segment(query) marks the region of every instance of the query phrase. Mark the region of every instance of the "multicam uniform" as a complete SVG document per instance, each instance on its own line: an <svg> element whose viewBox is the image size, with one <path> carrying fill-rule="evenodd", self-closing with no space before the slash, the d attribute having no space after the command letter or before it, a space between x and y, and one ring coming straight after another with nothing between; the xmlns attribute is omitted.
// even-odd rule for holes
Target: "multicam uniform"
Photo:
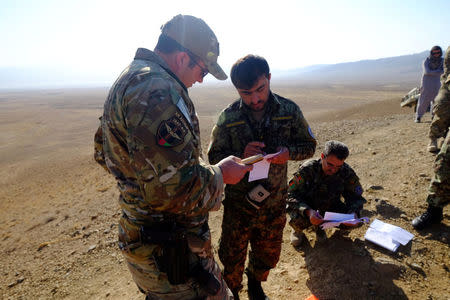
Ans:
<svg viewBox="0 0 450 300"><path fill-rule="evenodd" d="M189 255L191 264L199 261L203 267L218 278L221 285L218 295L209 299L227 299L230 293L221 275L220 270L212 255L210 232L208 226L208 211L219 208L223 186L223 178L219 168L202 163L198 121L193 104L183 83L170 71L168 66L161 58L151 51L142 48L137 51L134 61L122 73L111 89L105 103L101 129L99 127L98 136L103 130L103 149L97 144L95 157L100 164L103 158L109 171L115 176L120 192L119 202L123 214L119 223L119 245L128 263L129 268L138 287L147 294L150 299L194 299L207 297L206 292L193 278L189 278L185 284L170 285L166 272L160 271L155 260L161 253L162 246L144 239L144 230L162 230L166 228L172 229L173 224L187 236L190 250L198 255Z"/></svg>
<svg viewBox="0 0 450 300"><path fill-rule="evenodd" d="M281 248L283 229L286 221L285 212L287 189L287 165L271 164L267 179L248 182L248 174L236 185L227 185L225 189L224 212L219 250L219 256L224 266L224 277L231 290L240 290L241 284L249 240L251 244L248 269L257 281L265 281L271 268L275 267L278 261ZM208 153L209 163L215 163L229 155L243 157L245 147L250 142L255 141L264 142L266 146L263 150L267 153L275 153L278 146L288 147L291 160L301 160L311 157L315 152L316 141L298 106L292 101L271 93L268 100L265 113L260 122L253 119L251 111L241 100L236 101L222 112L212 132L211 143ZM260 183L271 195L264 201L259 209L254 208L246 199L245 195Z"/></svg>
<svg viewBox="0 0 450 300"><path fill-rule="evenodd" d="M359 212L366 201L362 196L363 190L360 184L358 177L350 166L345 163L334 175L327 175L323 173L321 159L313 159L302 164L289 182L288 211L290 218L289 224L296 232L300 232L311 225L309 218L305 215L305 210L310 209L318 210L323 217L325 211L348 213ZM345 203L341 201L341 195L344 199Z"/></svg>
<svg viewBox="0 0 450 300"><path fill-rule="evenodd" d="M450 130L448 130L446 137L439 153L438 154L434 163L434 176L430 184L427 202L431 205L435 207L443 207L450 202Z"/></svg>
<svg viewBox="0 0 450 300"><path fill-rule="evenodd" d="M441 86L437 95L434 101L433 111L434 115L430 128L429 136L431 139L435 139L445 137L447 133L450 126L450 45L446 51L444 62L444 72L441 78Z"/></svg>

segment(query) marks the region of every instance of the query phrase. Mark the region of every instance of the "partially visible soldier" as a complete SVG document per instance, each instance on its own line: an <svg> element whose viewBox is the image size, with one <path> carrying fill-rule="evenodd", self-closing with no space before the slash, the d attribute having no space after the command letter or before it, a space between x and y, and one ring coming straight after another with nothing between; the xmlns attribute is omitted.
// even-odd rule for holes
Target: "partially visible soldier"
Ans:
<svg viewBox="0 0 450 300"><path fill-rule="evenodd" d="M105 104L101 125L95 137L97 143L95 157L100 164L105 164L110 173L116 178L120 193L119 202L123 213L119 223L119 245L138 288L150 299L231 299L232 295L223 279L218 265L214 260L211 248L211 239L208 223L208 211L219 209L224 184L233 184L239 181L251 167L243 165L237 157L228 157L214 165L207 165L202 161L198 119L187 89L197 82L202 83L204 76L210 73L221 80L228 78L218 64L219 44L214 33L203 20L187 15L177 15L164 25L154 52L143 48L138 49L134 60L122 73L111 88Z"/></svg>
<svg viewBox="0 0 450 300"><path fill-rule="evenodd" d="M248 267L246 271L248 279L248 295L250 300L268 299L261 286L261 281L266 281L270 270L275 267L278 261L281 249L283 230L286 221L287 173L287 160L302 160L310 157L315 153L316 141L299 107L292 101L271 92L270 87L271 75L267 61L260 56L248 55L236 61L231 70L231 79L241 98L222 111L212 133L208 155L210 163L216 163L231 154L244 158L259 154L280 152L277 156L270 159L271 163L268 178L249 182L247 176L234 186L227 185L225 189L224 212L219 250L219 257L224 266L224 278L237 300L240 291L249 242L251 246Z"/></svg>
<svg viewBox="0 0 450 300"><path fill-rule="evenodd" d="M450 132L448 127L446 138L443 143L442 147L435 160L434 167L434 177L430 184L426 201L428 202L428 208L423 214L415 218L412 222L413 227L418 230L428 227L433 224L437 224L441 222L443 218L443 209L450 201Z"/></svg>
<svg viewBox="0 0 450 300"><path fill-rule="evenodd" d="M289 182L289 192L287 210L290 218L289 223L293 230L290 240L292 245L296 247L300 246L305 238L303 230L313 225L319 226L323 222L323 216L326 211L351 214L352 212L357 218L366 200L362 196L363 191L358 177L352 168L344 162L349 154L348 147L343 143L336 141L327 141L320 159L312 159L302 164ZM320 227L316 227L316 233L319 239L323 239L327 236ZM340 201L342 197L344 202Z"/></svg>
<svg viewBox="0 0 450 300"><path fill-rule="evenodd" d="M446 136L448 129L450 125L450 45L446 51L444 59L444 72L441 78L441 86L437 95L434 101L433 112L434 116L431 123L429 132L430 142L428 146L428 151L432 152L436 152L439 150L437 142L439 138Z"/></svg>

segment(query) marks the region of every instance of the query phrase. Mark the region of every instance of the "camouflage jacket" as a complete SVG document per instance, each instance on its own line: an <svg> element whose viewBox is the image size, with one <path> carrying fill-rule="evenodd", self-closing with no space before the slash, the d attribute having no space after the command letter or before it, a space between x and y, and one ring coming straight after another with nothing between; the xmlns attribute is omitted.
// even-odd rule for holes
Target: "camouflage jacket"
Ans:
<svg viewBox="0 0 450 300"><path fill-rule="evenodd" d="M277 151L277 147L282 146L289 148L290 160L302 160L310 157L315 153L316 141L300 109L293 101L271 93L264 116L260 122L253 119L250 109L239 99L222 111L212 131L211 140L208 152L209 163L216 163L229 155L234 155L238 157L243 157L244 149L249 142L256 141L264 142L266 146L263 150L267 153L273 153ZM227 198L242 199L238 201L229 201L237 205L245 201L243 196L258 184L262 184L272 195L265 201L264 208L269 209L280 206L280 200L283 207L287 194L287 164L271 164L268 178L251 182L248 182L248 173L237 185L227 185L225 189L225 200L223 204L227 205Z"/></svg>
<svg viewBox="0 0 450 300"><path fill-rule="evenodd" d="M352 168L346 163L334 174L329 176L325 175L322 170L321 159L313 159L302 164L289 182L288 199L288 212L297 210L302 215L304 215L304 211L310 208L324 212L341 203L341 195L344 199L348 212L358 212L366 201L362 196L363 191L358 177Z"/></svg>
<svg viewBox="0 0 450 300"><path fill-rule="evenodd" d="M450 89L450 45L445 52L444 63L444 72L441 76L441 86L445 86L444 89L446 89L448 92Z"/></svg>
<svg viewBox="0 0 450 300"><path fill-rule="evenodd" d="M201 150L198 121L194 106L183 83L172 73L166 63L152 51L142 48L137 50L134 61L123 71L110 90L105 104L101 125L95 137L96 141L103 140L102 146L96 144L95 158L101 165L103 158L110 173L116 177L120 193L120 206L125 216L136 224L147 224L167 220L175 221L188 228L206 222L210 210L219 206L223 189L223 179L219 167L206 165L200 158Z"/></svg>

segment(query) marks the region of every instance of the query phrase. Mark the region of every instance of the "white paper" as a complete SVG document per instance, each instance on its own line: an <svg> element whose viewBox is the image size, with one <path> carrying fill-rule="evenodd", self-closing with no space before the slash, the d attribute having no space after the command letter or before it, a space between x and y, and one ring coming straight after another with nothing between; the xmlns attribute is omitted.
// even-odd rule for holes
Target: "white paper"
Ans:
<svg viewBox="0 0 450 300"><path fill-rule="evenodd" d="M400 227L383 222L377 219L375 219L370 226L365 235L365 239L392 251L395 252L400 244L405 245L414 237L414 235Z"/></svg>
<svg viewBox="0 0 450 300"><path fill-rule="evenodd" d="M263 159L263 160L253 164L253 168L249 173L249 182L261 179L267 178L270 166L270 162L267 161L267 159L275 156L281 153L281 151L279 151L279 152L271 154L265 155Z"/></svg>
<svg viewBox="0 0 450 300"><path fill-rule="evenodd" d="M325 212L324 218L323 218L325 222L320 225L321 229L326 229L339 226L342 223L356 225L360 223L368 223L369 219L366 217L360 218L356 218L355 219L354 214L346 214L330 212Z"/></svg>
<svg viewBox="0 0 450 300"><path fill-rule="evenodd" d="M364 237L365 239L374 243L391 251L395 252L398 248L400 244L400 243L394 240L389 236L372 228L369 227Z"/></svg>
<svg viewBox="0 0 450 300"><path fill-rule="evenodd" d="M324 218L322 218L326 221L342 221L355 219L354 214L346 214L330 212L325 212Z"/></svg>
<svg viewBox="0 0 450 300"><path fill-rule="evenodd" d="M414 236L413 234L405 230L400 227L383 222L377 219L375 219L370 226L372 228L378 231L383 232L387 234L392 237L392 239L399 242L403 245L406 245Z"/></svg>

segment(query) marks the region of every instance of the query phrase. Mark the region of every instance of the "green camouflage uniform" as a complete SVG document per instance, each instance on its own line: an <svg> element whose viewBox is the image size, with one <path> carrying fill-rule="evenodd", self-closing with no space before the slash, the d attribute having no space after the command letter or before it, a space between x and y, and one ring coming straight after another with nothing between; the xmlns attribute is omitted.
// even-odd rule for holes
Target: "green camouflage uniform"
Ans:
<svg viewBox="0 0 450 300"><path fill-rule="evenodd" d="M440 151L437 156L434 165L434 177L430 183L429 192L427 199L427 202L431 205L435 207L443 207L450 202L450 130L449 130Z"/></svg>
<svg viewBox="0 0 450 300"><path fill-rule="evenodd" d="M450 126L450 45L447 49L444 59L444 72L441 76L441 86L437 95L434 101L433 111L434 115L430 128L429 137L432 139L437 139L446 136L448 129Z"/></svg>
<svg viewBox="0 0 450 300"><path fill-rule="evenodd" d="M285 212L287 192L287 165L271 164L267 179L248 182L248 173L237 185L227 185L225 189L224 212L219 250L219 257L224 266L224 277L231 290L240 290L249 240L251 245L248 270L258 281L265 281L271 268L275 267L278 261L281 248L283 230L286 220ZM316 141L300 109L294 102L274 94L270 93L264 116L259 122L253 119L251 111L242 101L238 100L225 109L220 115L217 123L213 129L208 155L210 163L215 163L229 155L243 157L245 147L250 142L255 141L264 142L266 146L263 150L267 153L275 153L278 146L288 147L291 160L301 160L311 157L315 152ZM253 207L245 198L246 194L260 183L271 194L263 203L260 209Z"/></svg>
<svg viewBox="0 0 450 300"><path fill-rule="evenodd" d="M327 176L323 172L321 159L313 159L302 164L289 182L288 201L287 210L290 217L289 225L297 232L300 232L311 225L309 218L305 214L305 210L310 209L318 210L323 217L325 211L344 213L359 213L363 205L366 201L362 196L363 190L360 184L358 177L350 166L345 163L335 174ZM340 201L342 196L345 202Z"/></svg>
<svg viewBox="0 0 450 300"><path fill-rule="evenodd" d="M170 71L168 66L161 58L151 51L140 48L137 52L134 60L122 73L112 87L105 103L101 126L96 135L97 144L95 158L101 165L104 160L110 173L116 178L120 193L119 202L123 214L119 223L119 245L126 259L134 280L140 289L149 295L149 299L190 299L206 297L206 293L192 277L184 284L170 285L166 273L160 272L155 263L154 256L161 255L161 246L143 241L140 231L141 227L159 229L173 222L187 234L190 250L197 255L190 254L189 258L200 260L205 269L216 275L222 286L217 296L209 299L228 299L230 292L227 288L211 250L211 238L207 222L209 210L219 209L223 185L222 173L218 167L206 165L200 158L201 150L198 121L194 106L183 83ZM103 145L98 143L103 140Z"/></svg>

